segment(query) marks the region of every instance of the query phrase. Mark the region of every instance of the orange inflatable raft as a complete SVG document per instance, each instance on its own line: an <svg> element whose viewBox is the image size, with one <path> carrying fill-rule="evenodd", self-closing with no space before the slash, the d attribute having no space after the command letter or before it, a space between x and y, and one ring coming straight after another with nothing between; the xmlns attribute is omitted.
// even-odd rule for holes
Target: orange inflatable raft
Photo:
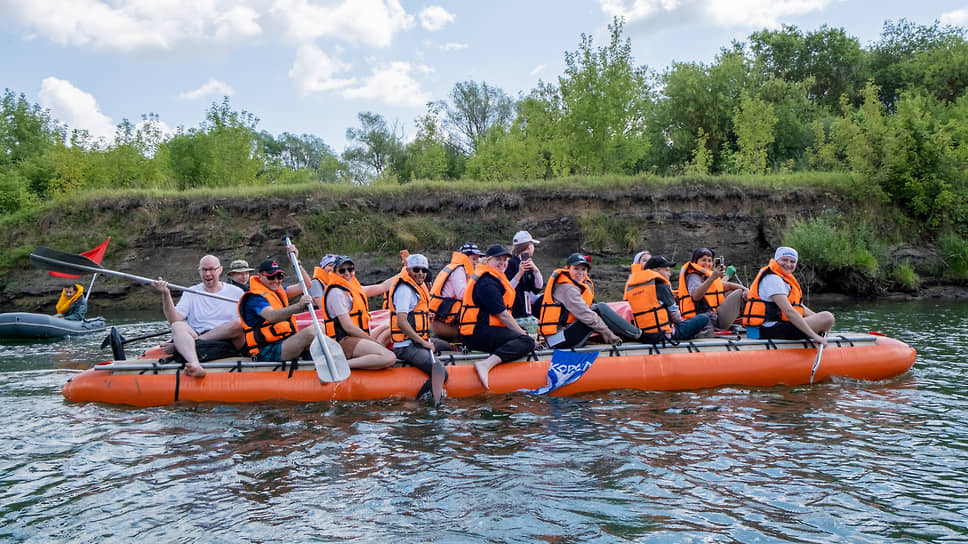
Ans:
<svg viewBox="0 0 968 544"><path fill-rule="evenodd" d="M63 388L63 395L70 401L88 401L143 406L165 405L179 401L226 403L242 403L281 400L300 402L333 401L361 401L385 398L414 398L428 376L413 367L395 367L383 370L355 370L342 382L321 383L310 360L293 363L258 363L246 358L232 358L203 363L209 374L202 379L184 376L181 365L148 359L102 363L72 378ZM685 390L737 385L758 387L808 385L818 348L807 341L757 340L723 337L685 342L677 346L659 347L643 344L625 344L619 347L589 346L575 352L601 351L596 360L579 379L550 393L557 396L623 389L656 390ZM831 335L813 380L818 382L834 376L871 381L887 380L907 372L916 360L915 350L901 341L874 334ZM487 355L446 353L439 356L450 372L445 388L448 397L463 397L492 393L500 394L545 386L553 351L536 351L529 359L498 365L489 375L490 391L485 390L472 364Z"/></svg>

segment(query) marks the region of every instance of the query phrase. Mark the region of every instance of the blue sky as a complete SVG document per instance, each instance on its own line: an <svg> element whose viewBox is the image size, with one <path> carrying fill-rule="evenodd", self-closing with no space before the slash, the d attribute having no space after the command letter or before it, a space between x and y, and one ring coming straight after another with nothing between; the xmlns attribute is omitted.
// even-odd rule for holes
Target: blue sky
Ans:
<svg viewBox="0 0 968 544"><path fill-rule="evenodd" d="M841 27L865 45L877 39L885 20L907 19L918 24L945 23L968 27L968 1L770 0L517 0L412 2L403 0L0 0L0 87L10 89L51 110L54 117L72 127L110 138L115 125L124 118L136 121L149 112L158 114L166 127L197 127L211 103L228 94L234 110L247 110L262 119L257 128L277 135L284 131L318 135L338 152L344 150L346 128L358 126L356 115L363 111L378 112L412 139L415 119L426 112L425 102L446 99L456 82L472 80L496 86L513 96L532 90L540 80L554 81L564 70L564 52L577 49L582 32L591 35L599 46L607 43L607 26L615 15L624 16L636 62L661 71L675 61L709 61L733 39L742 40L752 31L789 24L809 32L822 26Z"/></svg>

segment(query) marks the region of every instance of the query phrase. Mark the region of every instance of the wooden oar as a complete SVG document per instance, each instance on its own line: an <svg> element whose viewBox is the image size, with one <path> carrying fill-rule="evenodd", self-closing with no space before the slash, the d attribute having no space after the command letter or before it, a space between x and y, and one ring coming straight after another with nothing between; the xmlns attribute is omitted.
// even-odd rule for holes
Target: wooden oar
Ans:
<svg viewBox="0 0 968 544"><path fill-rule="evenodd" d="M313 358L315 369L321 382L328 382L341 381L350 376L350 368L341 347L331 338L324 334L315 312L314 306L311 302L308 309L315 328L317 337L310 346L310 353ZM299 283L304 293L308 294L298 260L294 253L289 253L291 261L295 269ZM287 249L292 245L287 236L285 240Z"/></svg>
<svg viewBox="0 0 968 544"><path fill-rule="evenodd" d="M815 374L818 368L821 361L822 354L825 344L819 344L816 358L813 364L810 379L811 387L814 381ZM825 336L824 332L821 336Z"/></svg>
<svg viewBox="0 0 968 544"><path fill-rule="evenodd" d="M29 256L31 263L38 268L57 272L73 274L80 272L102 273L130 279L149 284L156 281L148 278L106 269L91 259L81 255L62 252L43 247L37 247ZM237 304L237 300L208 292L194 290L190 288L168 283L168 287L184 292L205 296Z"/></svg>

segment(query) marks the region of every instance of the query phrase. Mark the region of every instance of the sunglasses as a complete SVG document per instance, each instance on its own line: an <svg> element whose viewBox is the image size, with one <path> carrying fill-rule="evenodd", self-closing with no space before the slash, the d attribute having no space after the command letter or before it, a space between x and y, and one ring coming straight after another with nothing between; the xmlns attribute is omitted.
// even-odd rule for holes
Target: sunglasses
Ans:
<svg viewBox="0 0 968 544"><path fill-rule="evenodd" d="M349 266L351 267L344 267L337 269L337 273L341 274L345 274L355 272L355 267L353 266Z"/></svg>
<svg viewBox="0 0 968 544"><path fill-rule="evenodd" d="M269 275L265 275L266 278L270 280L282 280L284 277L284 273L280 272L275 273L277 274Z"/></svg>
<svg viewBox="0 0 968 544"><path fill-rule="evenodd" d="M429 272L430 271L426 268L413 268L411 269L413 273L417 273L428 274Z"/></svg>

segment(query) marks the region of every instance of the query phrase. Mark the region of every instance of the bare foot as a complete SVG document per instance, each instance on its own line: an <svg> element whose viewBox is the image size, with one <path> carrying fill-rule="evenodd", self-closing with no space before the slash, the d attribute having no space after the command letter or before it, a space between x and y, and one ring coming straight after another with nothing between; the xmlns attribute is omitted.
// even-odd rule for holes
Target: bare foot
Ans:
<svg viewBox="0 0 968 544"><path fill-rule="evenodd" d="M207 376L207 372L199 363L187 363L185 367L185 374L188 376L200 378Z"/></svg>
<svg viewBox="0 0 968 544"><path fill-rule="evenodd" d="M485 389L489 389L488 382L488 376L491 366L484 361L479 361L474 363L474 366L480 380L484 386Z"/></svg>

